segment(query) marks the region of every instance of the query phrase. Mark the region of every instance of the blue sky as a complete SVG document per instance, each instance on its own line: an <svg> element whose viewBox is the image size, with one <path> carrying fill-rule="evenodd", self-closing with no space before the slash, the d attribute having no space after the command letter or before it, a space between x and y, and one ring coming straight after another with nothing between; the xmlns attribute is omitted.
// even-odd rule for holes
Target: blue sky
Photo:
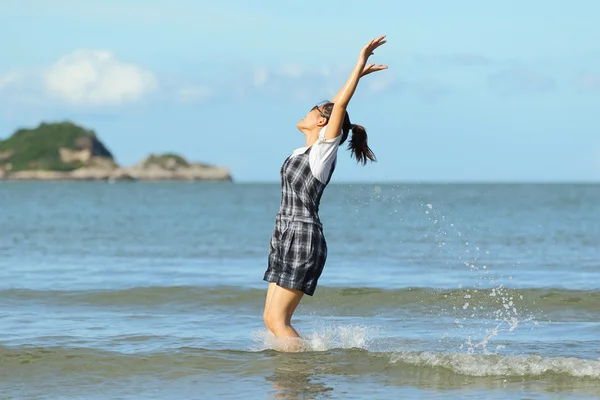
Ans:
<svg viewBox="0 0 600 400"><path fill-rule="evenodd" d="M0 137L7 137L18 127L33 127L41 121L71 120L95 130L122 165L134 164L151 152L177 151L189 159L230 167L236 181L278 181L280 164L294 148L304 145L304 137L294 126L315 103L332 97L345 81L362 46L373 37L387 33L389 42L373 56L372 61L389 65L390 69L364 78L348 108L352 121L366 126L370 145L380 161L365 167L357 165L344 148L333 181L437 181L600 181L600 124L594 111L600 109L599 2L590 1L506 1L502 2L460 1L294 1L230 1L214 2L179 0L116 1L21 0L4 3L0 19L1 50L0 65Z"/></svg>

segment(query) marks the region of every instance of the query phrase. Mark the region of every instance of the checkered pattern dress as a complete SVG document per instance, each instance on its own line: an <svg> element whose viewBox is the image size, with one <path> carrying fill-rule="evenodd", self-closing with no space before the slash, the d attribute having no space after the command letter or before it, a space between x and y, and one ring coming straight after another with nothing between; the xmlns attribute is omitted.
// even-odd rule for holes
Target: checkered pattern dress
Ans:
<svg viewBox="0 0 600 400"><path fill-rule="evenodd" d="M326 183L321 182L313 176L309 163L309 155L310 147L303 153L288 157L281 168L282 199L279 211L276 217L275 226L270 243L268 262L268 267L264 275L264 281L273 282L284 288L300 290L306 294L312 296L324 267L327 255L327 246L318 213L321 196L332 175L335 165L333 164Z"/></svg>

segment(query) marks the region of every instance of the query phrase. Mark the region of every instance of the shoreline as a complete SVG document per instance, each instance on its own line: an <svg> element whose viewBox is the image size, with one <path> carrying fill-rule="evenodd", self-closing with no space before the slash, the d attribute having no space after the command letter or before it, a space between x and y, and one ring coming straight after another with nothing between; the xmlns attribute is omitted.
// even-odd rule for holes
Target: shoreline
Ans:
<svg viewBox="0 0 600 400"><path fill-rule="evenodd" d="M119 167L113 168L84 167L68 171L44 170L23 170L12 172L0 170L0 181L118 181L234 181L228 168L213 166L203 166L196 164L189 164L185 167L166 168L156 165L147 166L143 165L123 168Z"/></svg>

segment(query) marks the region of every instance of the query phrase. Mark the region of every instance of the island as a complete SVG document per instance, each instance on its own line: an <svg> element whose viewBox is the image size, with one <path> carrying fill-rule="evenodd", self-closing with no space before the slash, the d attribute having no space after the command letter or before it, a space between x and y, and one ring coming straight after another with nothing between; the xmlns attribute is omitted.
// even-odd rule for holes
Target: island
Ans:
<svg viewBox="0 0 600 400"><path fill-rule="evenodd" d="M126 181L147 180L225 181L233 181L228 168L197 162L189 162L180 155L172 153L151 154L136 165L125 167L118 165L109 149L102 143L93 130L86 129L70 121L52 123L42 122L34 129L20 129L7 139L0 141L0 179L7 180L89 180Z"/></svg>

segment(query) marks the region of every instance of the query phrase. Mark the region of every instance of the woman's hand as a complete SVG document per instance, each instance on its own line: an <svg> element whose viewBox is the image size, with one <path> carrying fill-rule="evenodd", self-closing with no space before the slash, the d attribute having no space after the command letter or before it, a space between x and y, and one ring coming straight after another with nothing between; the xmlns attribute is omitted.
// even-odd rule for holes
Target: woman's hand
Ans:
<svg viewBox="0 0 600 400"><path fill-rule="evenodd" d="M329 120L327 129L325 133L325 139L330 139L338 136L341 132L342 126L345 116L346 109L356 89L360 78L371 73L388 68L384 65L366 64L369 57L373 54L375 49L386 43L385 35L372 40L361 50L358 62L355 66L348 79L344 85L336 95L332 101L334 103Z"/></svg>
<svg viewBox="0 0 600 400"><path fill-rule="evenodd" d="M366 66L365 66L361 74L361 78L371 73L383 70L388 68L387 66L379 64L380 65L374 65L376 64L372 63Z"/></svg>
<svg viewBox="0 0 600 400"><path fill-rule="evenodd" d="M383 35L375 39L372 39L368 44L364 46L360 53L359 58L359 62L366 66L367 61L370 56L374 54L374 50L387 42L385 39L386 35Z"/></svg>

